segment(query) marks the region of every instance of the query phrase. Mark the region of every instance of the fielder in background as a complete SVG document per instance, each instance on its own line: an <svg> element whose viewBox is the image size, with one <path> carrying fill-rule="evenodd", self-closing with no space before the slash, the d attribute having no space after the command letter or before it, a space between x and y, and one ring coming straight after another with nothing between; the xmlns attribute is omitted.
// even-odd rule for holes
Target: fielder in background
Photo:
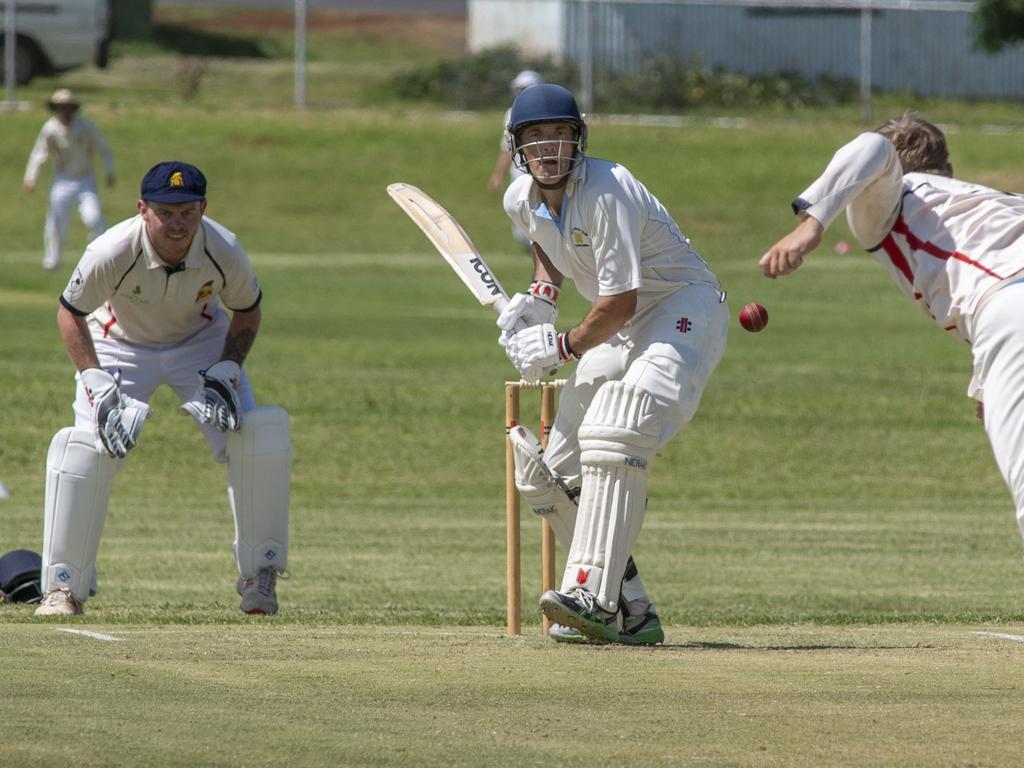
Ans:
<svg viewBox="0 0 1024 768"><path fill-rule="evenodd" d="M579 360L563 391L545 453L525 427L512 430L518 488L535 512L546 517L568 555L561 587L541 595L540 608L556 624L551 633L556 640L654 644L665 639L661 624L631 556L646 513L648 474L657 452L693 418L707 382L724 353L729 314L719 281L659 201L627 169L615 163L586 156L587 127L571 93L559 85L543 84L524 89L512 106L509 128L514 161L527 172L507 189L503 204L512 221L528 234L533 245L534 280L527 293L514 295L498 321L507 355L525 380L534 381L571 361ZM565 332L556 332L557 300L563 277L569 277L592 306L584 318Z"/></svg>
<svg viewBox="0 0 1024 768"><path fill-rule="evenodd" d="M760 268L769 279L792 273L819 244L823 233L844 208L853 236L877 258L906 297L942 329L972 345L973 375L966 394L976 400L1000 470L1011 490L1016 506L1018 524L1024 534L1024 198L954 179L945 137L940 129L909 112L886 122L876 131L861 134L837 151L822 175L791 203L798 225L760 257Z"/></svg>
<svg viewBox="0 0 1024 768"><path fill-rule="evenodd" d="M110 146L95 124L79 114L80 104L70 90L58 89L47 104L53 115L43 125L30 155L24 177L23 186L26 193L33 193L43 164L52 157L54 165L44 232L44 268L51 270L58 268L73 208L77 205L82 222L88 228L90 241L106 230L93 165L93 154L98 151L105 167L107 186L113 188L115 179L113 155Z"/></svg>
<svg viewBox="0 0 1024 768"><path fill-rule="evenodd" d="M286 566L291 453L288 416L280 406L256 406L244 363L261 323L261 290L247 255L233 233L206 216L206 179L197 167L176 161L155 165L142 179L138 215L114 226L88 246L60 299L57 322L65 347L76 368L75 424L56 433L47 456L42 577L44 598L35 615L81 615L85 601L95 590L95 564L114 476L136 442L149 411L147 403L159 384L170 385L203 432L217 461L227 464L228 497L236 525L234 546L242 611L249 614L273 614L277 612L276 577ZM232 311L230 320L221 303Z"/></svg>
<svg viewBox="0 0 1024 768"><path fill-rule="evenodd" d="M506 189L505 177L508 173L508 183L513 182L525 172L512 161L510 138L507 129L511 113L511 106L504 114L502 125L502 138L494 168L488 183L488 189L493 192ZM510 86L513 99L526 88L543 82L542 77L534 70L523 70L511 81ZM530 241L517 225L513 224L512 230L515 240L528 251L532 248Z"/></svg>

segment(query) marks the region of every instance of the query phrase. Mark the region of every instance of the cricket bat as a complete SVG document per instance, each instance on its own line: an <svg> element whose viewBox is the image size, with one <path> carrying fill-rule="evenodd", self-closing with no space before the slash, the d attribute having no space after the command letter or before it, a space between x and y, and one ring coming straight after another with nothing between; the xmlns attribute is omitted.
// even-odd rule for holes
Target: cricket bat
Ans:
<svg viewBox="0 0 1024 768"><path fill-rule="evenodd" d="M387 186L387 192L429 239L475 297L483 306L493 308L499 314L508 302L508 296L462 227L452 215L427 194L415 186L404 183L392 183Z"/></svg>

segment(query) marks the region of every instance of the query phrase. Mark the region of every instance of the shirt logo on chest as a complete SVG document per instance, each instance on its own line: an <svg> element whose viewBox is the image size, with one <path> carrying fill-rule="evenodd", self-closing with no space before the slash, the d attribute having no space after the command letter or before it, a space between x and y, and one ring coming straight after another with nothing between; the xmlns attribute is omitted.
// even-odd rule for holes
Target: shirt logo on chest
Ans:
<svg viewBox="0 0 1024 768"><path fill-rule="evenodd" d="M142 289L140 285L136 285L127 295L122 294L131 304L148 304L149 300L144 298L142 294Z"/></svg>
<svg viewBox="0 0 1024 768"><path fill-rule="evenodd" d="M591 243L588 234L578 227L574 227L571 232L571 236L573 244L576 248L591 248Z"/></svg>
<svg viewBox="0 0 1024 768"><path fill-rule="evenodd" d="M213 289L213 280L210 280L202 285L197 292L195 302L196 303L206 300L212 295Z"/></svg>

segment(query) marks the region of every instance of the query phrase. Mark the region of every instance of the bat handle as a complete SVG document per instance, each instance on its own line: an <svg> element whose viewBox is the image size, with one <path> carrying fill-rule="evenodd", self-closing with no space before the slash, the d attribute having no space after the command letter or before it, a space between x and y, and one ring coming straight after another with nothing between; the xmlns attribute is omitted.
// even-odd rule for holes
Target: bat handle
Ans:
<svg viewBox="0 0 1024 768"><path fill-rule="evenodd" d="M491 305L496 312L500 314L508 304L509 300L507 296L503 295L497 298ZM529 327L523 319L524 318L518 318L512 330L517 332Z"/></svg>

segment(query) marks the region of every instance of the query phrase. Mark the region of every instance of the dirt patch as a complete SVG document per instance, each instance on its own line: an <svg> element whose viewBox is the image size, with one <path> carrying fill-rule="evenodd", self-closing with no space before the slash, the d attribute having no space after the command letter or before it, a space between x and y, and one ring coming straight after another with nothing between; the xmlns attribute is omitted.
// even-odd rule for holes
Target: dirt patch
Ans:
<svg viewBox="0 0 1024 768"><path fill-rule="evenodd" d="M307 13L307 28L310 33L325 32L354 32L378 42L414 42L418 45L443 51L461 50L465 47L466 31L466 17L447 15L350 13L335 11L316 11ZM291 31L295 26L292 12L267 10L247 10L207 11L201 14L158 13L159 21L184 24L204 31L231 34L247 34Z"/></svg>

